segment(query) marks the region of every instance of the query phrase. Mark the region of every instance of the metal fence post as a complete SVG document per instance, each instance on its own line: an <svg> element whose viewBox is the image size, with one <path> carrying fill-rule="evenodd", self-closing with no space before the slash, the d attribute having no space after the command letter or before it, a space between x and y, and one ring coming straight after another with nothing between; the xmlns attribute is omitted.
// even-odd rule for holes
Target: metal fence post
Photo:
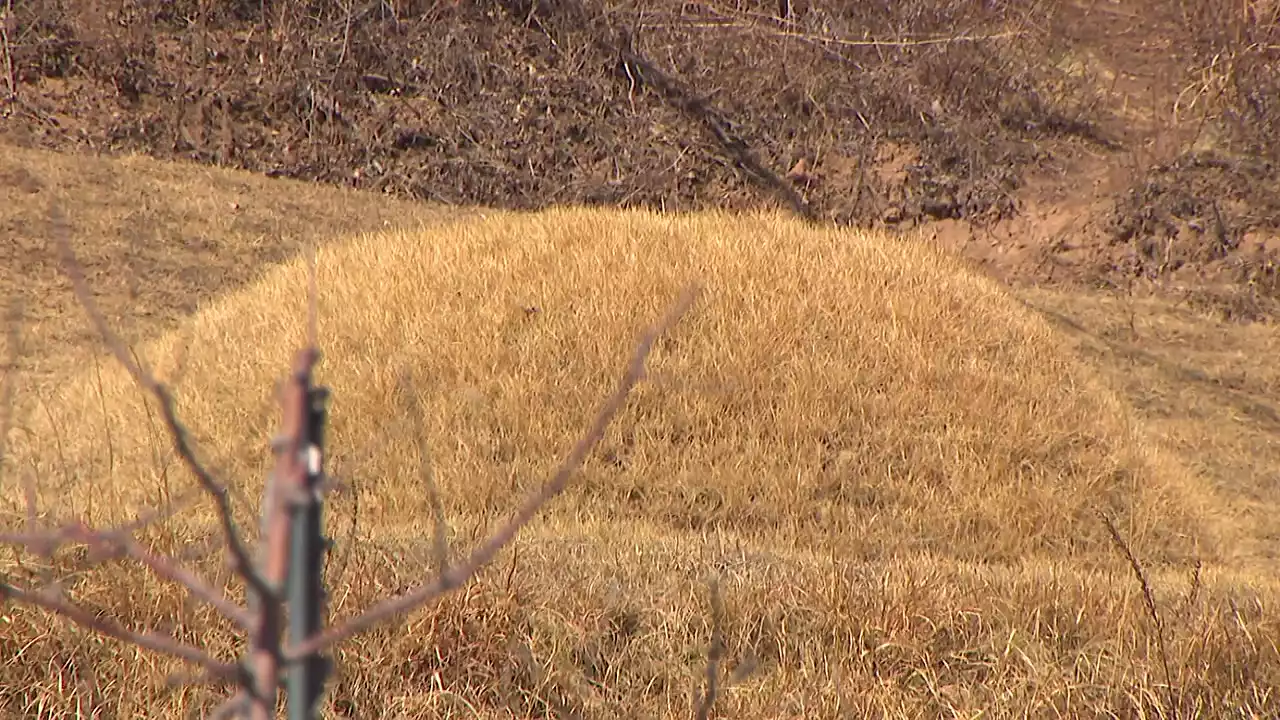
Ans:
<svg viewBox="0 0 1280 720"><path fill-rule="evenodd" d="M327 415L328 388L311 386L311 377L306 377L307 406L299 446L300 460L306 471L305 493L293 499L290 508L292 514L288 590L290 643L298 643L318 633L321 628L327 599L322 577L323 559L329 543L322 530L323 437ZM286 706L289 720L313 720L316 716L316 706L331 669L331 661L321 653L315 653L299 660L288 668L285 680Z"/></svg>

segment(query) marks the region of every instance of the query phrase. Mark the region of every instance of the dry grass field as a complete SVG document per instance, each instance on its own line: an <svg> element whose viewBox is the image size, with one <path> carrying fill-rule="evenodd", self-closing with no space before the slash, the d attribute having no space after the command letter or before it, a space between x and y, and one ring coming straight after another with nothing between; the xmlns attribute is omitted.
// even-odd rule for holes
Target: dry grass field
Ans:
<svg viewBox="0 0 1280 720"><path fill-rule="evenodd" d="M1252 439L1225 440L1230 404L1213 394L1174 397L1158 359L1231 375L1230 352L1187 312L1157 305L1113 308L1094 296L1008 290L921 241L806 226L778 215L664 215L560 208L534 215L482 211L452 222L358 236L323 246L318 258L323 382L334 388L330 469L351 488L328 506L337 548L328 572L336 620L433 572L431 512L424 472L442 489L455 548L469 548L552 469L607 391L636 335L690 280L704 283L703 297L650 360L650 375L570 489L485 574L447 601L340 646L327 704L332 717L687 717L710 640L709 581L720 580L729 666L754 662L756 671L721 698L718 712L735 717L1269 717L1279 711L1274 539L1263 522L1274 500L1275 455L1238 456ZM171 383L205 458L236 486L245 520L261 488L276 411L270 390L304 331L303 264L296 258L213 292L189 321L143 318L137 349ZM27 471L38 477L45 520L119 521L188 487L140 393L120 370L104 362L19 394L20 425L11 438L6 484ZM78 632L37 611L8 606L3 617L3 708L17 716L188 717L212 706L208 691L165 689L164 678L181 666ZM73 551L58 569L76 600L139 627L163 628L229 658L237 647L228 625L131 565L90 567ZM207 508L196 508L148 532L147 541L223 579ZM1140 587L1095 512L1109 514L1146 566L1164 626L1164 655ZM264 204L290 186L212 170L206 202L219 206L222 181L241 178ZM1236 336L1239 355L1275 346L1274 328L1259 325ZM1202 354L1166 355L1197 326ZM1147 408L1199 408L1198 414L1160 422ZM6 525L22 520L21 494L6 490ZM1109 344L1115 320L1138 316L1133 335ZM1145 336L1168 341L1134 361Z"/></svg>
<svg viewBox="0 0 1280 720"><path fill-rule="evenodd" d="M319 381L333 388L326 465L341 486L324 507L334 547L324 567L334 625L438 572L433 486L440 489L454 561L473 549L552 473L614 385L639 335L691 281L704 289L687 316L655 345L645 378L567 488L490 566L453 595L337 645L324 718L694 718L717 626L724 637L723 689L711 718L1099 718L1131 720L1280 719L1280 69L1280 5L1270 1L1075 0L1025 3L713 0L431 1L28 0L0 5L0 428L0 534L23 528L34 500L39 523L119 523L177 498L184 511L137 534L147 546L176 556L239 601L246 593L220 554L212 506L174 455L156 408L103 350L62 270L49 210L57 204L98 306L129 347L173 387L202 459L229 483L237 520L253 529L281 410L273 389L304 336L306 256L318 253ZM228 688L167 684L185 665L82 630L8 597L0 606L0 718L206 718ZM47 560L0 542L0 590L57 584L82 607L234 659L242 648L233 623L132 563L100 561L78 544Z"/></svg>

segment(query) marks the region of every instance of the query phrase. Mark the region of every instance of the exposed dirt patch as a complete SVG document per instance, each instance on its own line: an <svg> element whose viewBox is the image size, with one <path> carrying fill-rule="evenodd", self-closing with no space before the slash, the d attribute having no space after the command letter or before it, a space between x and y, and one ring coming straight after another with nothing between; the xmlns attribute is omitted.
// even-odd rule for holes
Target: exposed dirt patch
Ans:
<svg viewBox="0 0 1280 720"><path fill-rule="evenodd" d="M1274 316L1279 296L1277 281L1280 237L1280 170L1273 85L1280 72L1276 8L1255 6L1245 14L1205 3L1079 2L1063 6L1056 31L1073 50L1062 66L1096 83L1102 100L1098 126L1121 145L1119 151L1087 148L1029 174L1017 196L1020 212L994 225L943 226L930 231L1010 282L1084 283L1117 289L1131 295L1154 291L1172 294L1230 319L1257 319Z"/></svg>

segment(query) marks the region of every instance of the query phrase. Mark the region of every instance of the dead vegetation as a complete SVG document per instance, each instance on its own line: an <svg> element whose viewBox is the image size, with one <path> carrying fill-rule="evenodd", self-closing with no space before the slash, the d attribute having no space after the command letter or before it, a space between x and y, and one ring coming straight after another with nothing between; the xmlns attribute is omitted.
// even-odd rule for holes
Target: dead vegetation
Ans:
<svg viewBox="0 0 1280 720"><path fill-rule="evenodd" d="M1228 706L1267 716L1280 659L1263 639L1274 632L1274 581L1240 553L1225 506L1133 427L1128 410L1065 353L1051 330L991 281L970 275L929 247L813 229L780 218L670 217L562 210L529 217L498 214L416 234L393 233L327 249L320 255L320 334L327 339L323 382L343 390L332 407L331 470L354 490L330 505L337 550L327 571L338 623L437 568L428 475L443 497L456 553L471 552L497 517L541 478L610 379L618 343L691 275L706 282L705 301L652 353L648 378L561 498L475 582L437 606L339 645L329 709L333 717L398 717L457 712L497 716L687 716L705 669L707 577L720 577L727 676L743 663L760 671L721 698L723 712L748 717L854 711L894 716L985 710L999 717L1145 713L1190 717ZM290 292L306 269L296 261L198 314L191 328L139 349L161 378L178 378L179 407L208 457L246 498L260 494L262 441L275 423L268 386L290 342L303 337L303 300ZM26 416L11 461L42 478L39 505L57 519L129 520L128 508L158 504L186 485L157 453L144 408L124 372L108 370L71 383L47 411ZM138 658L113 643L83 642L38 613L11 610L5 702L18 711L93 705L124 716L146 708L180 716L211 706L206 690L166 691L162 679L180 664ZM237 638L228 625L128 564L83 570L71 552L58 565L72 598L136 627L167 628L218 657L233 657ZM193 507L146 537L155 550L191 554L216 527L208 510ZM1097 511L1111 519L1146 579L1142 589ZM196 552L194 566L218 578L218 559ZM30 438L63 437L60 457Z"/></svg>
<svg viewBox="0 0 1280 720"><path fill-rule="evenodd" d="M1126 275L1158 280L1172 277L1185 285L1190 272L1216 271L1215 286L1196 291L1201 304L1220 309L1228 318L1254 320L1270 316L1280 295L1280 246L1273 239L1280 230L1280 82L1280 17L1275 2L1233 4L1193 2L1180 4L1175 20L1179 58L1190 68L1185 76L1174 76L1176 94L1153 109L1162 119L1163 147L1138 168L1132 186L1117 199L1106 226L1112 242L1133 250L1121 265Z"/></svg>
<svg viewBox="0 0 1280 720"><path fill-rule="evenodd" d="M864 227L962 219L980 234L1036 200L1028 177L1054 177L1075 192L1095 181L1093 166L1071 172L1081 156L1130 169L1066 242L1091 248L1074 278L1122 286L1136 277L1177 285L1206 273L1219 288L1199 294L1234 317L1266 317L1275 307L1280 207L1276 167L1278 35L1274 4L1208 0L1116 7L1097 3L976 3L928 0L884 4L792 2L784 18L773 1L588 0L447 2L364 0L337 3L126 0L118 3L36 0L15 5L5 26L14 92L0 112L0 132L12 143L113 153L132 151L457 205L533 208L568 203L677 210L744 209L779 203L815 218ZM1128 46L1117 67L1098 67L1089 58L1102 42ZM1135 132L1131 110L1138 104L1160 121ZM1119 81L1131 69L1160 87L1140 88ZM1144 38L1156 36L1169 44L1155 53Z"/></svg>
<svg viewBox="0 0 1280 720"><path fill-rule="evenodd" d="M92 364L28 210L50 196L76 207L78 243L108 314L139 344L203 308L196 322L141 349L180 387L201 444L235 483L237 512L248 513L273 419L267 387L283 357L248 363L236 342L290 337L301 314L270 291L285 268L244 296L213 303L315 237L439 219L437 211L403 199L527 208L574 202L681 210L755 207L765 199L838 224L907 226L937 218L990 223L1018 212L1026 176L1058 173L1085 154L1133 165L1087 224L1094 279L1131 293L1133 278L1187 285L1184 304L1026 291L1123 395L1123 403L990 294L932 259L856 297L881 299L842 314L782 305L811 293L765 293L769 271L739 267L747 291L724 313L768 339L732 338L719 363L666 366L557 507L460 593L407 620L339 645L330 717L696 715L708 638L722 638L726 676L761 669L717 704L734 715L1265 717L1279 715L1275 561L1275 328L1214 326L1198 309L1262 320L1276 295L1276 4L1123 4L1132 45L1157 34L1176 45L1169 93L1142 107L1156 127L1133 131L1108 113L1107 79L1063 33L1076 3L791 3L787 18L767 2L99 2L6 2L0 24L0 142L114 154L134 151L391 194L400 200L129 159L126 164L5 146L0 161L0 214L5 294L24 296L28 382L4 378L28 409L15 429L25 471L39 471L45 520L124 521L187 490L145 405L117 372ZM440 297L430 313L409 314L421 293L334 335L348 407L337 472L354 490L336 500L338 548L325 572L343 618L438 571L428 474L443 483L455 552L475 549L497 515L543 474L592 388L645 307L553 303L562 262L535 229L528 254L482 292ZM197 714L218 702L210 688L167 689L164 677L182 666L73 630L35 611L4 609L2 707L20 716ZM239 651L236 630L177 588L122 562L95 566L74 546L45 566L4 567L9 579L55 575L87 610L174 635L228 661ZM141 541L234 588L210 545L211 518L197 509L141 534ZM363 287L325 311L385 306L383 256L372 250L327 285ZM450 350L505 349L402 373L438 336ZM856 388L841 396L767 382L783 368ZM749 350L803 342L842 350L825 359ZM665 364L715 348L678 339L655 350ZM816 313L840 332L819 337L792 320ZM618 259L583 268L581 278L630 272ZM25 514L27 497L6 494L5 527ZM726 591L718 613L706 606L708 574ZM1008 346L1009 328L1034 343L1022 356ZM1148 32L1153 13L1169 23L1169 34ZM704 339L735 325L697 325Z"/></svg>
<svg viewBox="0 0 1280 720"><path fill-rule="evenodd" d="M44 0L19 7L14 55L23 92L5 122L10 130L49 147L85 146L106 151L134 150L441 201L523 208L578 202L684 209L756 206L765 184L803 158L822 169L822 181L799 186L822 217L861 224L881 219L999 216L1011 212L1022 168L1045 160L1051 141L1071 137L1106 143L1091 122L1090 96L1038 58L1049 57L1051 2L1024 7L919 1L886 5L801 3L787 19L776 18L776 4L763 2L383 2L247 4L138 0L110 5ZM896 145L912 147L899 176L882 177L883 154ZM698 102L674 102L654 73L660 72ZM766 174L741 162L743 150L756 154Z"/></svg>

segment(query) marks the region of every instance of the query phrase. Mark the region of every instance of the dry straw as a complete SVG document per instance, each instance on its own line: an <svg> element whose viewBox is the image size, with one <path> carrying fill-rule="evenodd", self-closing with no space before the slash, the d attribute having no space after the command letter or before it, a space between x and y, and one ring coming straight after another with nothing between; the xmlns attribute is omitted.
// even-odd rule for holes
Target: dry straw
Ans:
<svg viewBox="0 0 1280 720"><path fill-rule="evenodd" d="M1043 319L925 243L816 228L775 215L674 217L642 212L562 209L534 214L495 213L419 232L362 237L318 253L317 335L327 354L317 379L333 389L326 465L359 497L359 535L336 538L349 559L327 577L333 602L333 630L314 646L333 644L339 672L326 700L335 713L401 718L473 708L479 713L688 716L689 689L706 684L705 642L713 636L712 669L736 679L756 665L762 672L724 692L716 707L746 717L850 711L893 715L1165 712L1172 696L1190 708L1225 701L1265 710L1258 678L1275 677L1270 651L1223 624L1216 611L1258 578L1212 570L1166 653L1149 653L1145 613L1097 511L1104 510L1133 553L1148 559L1147 584L1157 596L1201 556L1212 562L1229 537L1214 497L1145 440L1124 405L1068 353ZM271 381L306 337L306 265L298 261L270 271L255 287L206 307L183 331L138 349L159 380L187 346L174 404L204 459L239 496L261 497L264 441L277 421ZM130 374L115 368L65 387L46 417L65 430L60 458L51 456L46 421L34 415L14 438L10 467L29 468L39 481L38 505L103 527L130 521L132 508L154 506L162 480ZM182 591L110 564L85 575L67 591L132 628L173 627L173 634L223 664L241 648L233 625L200 611L173 615ZM174 695L157 682L180 664L139 664L115 644L95 646L83 665L114 693L97 699L118 716L151 706L176 716L213 706L203 688ZM647 380L627 396L639 359L588 434L599 446L578 445L565 469L554 470L611 385L622 347L695 278L706 288L689 317L648 347ZM10 624L30 649L5 680L52 704L72 701L35 679L35 661L72 652L51 619L19 609ZM158 555L200 543L228 522L203 504L152 525L136 542ZM1222 672L1169 693L1156 689L1191 674L1162 668L1161 655L1258 666L1253 680ZM408 600L379 606L382 597L429 598L458 590L388 629L360 621L411 609ZM1268 614L1243 611L1231 619L1256 639L1275 626ZM354 502L339 495L328 505L333 528L349 527ZM500 551L489 528L531 493L514 526L499 526ZM706 576L720 577L711 626L705 612ZM63 463L74 470L56 494L48 481ZM110 466L96 428L115 428ZM252 508L232 506L233 521L245 528ZM489 560L494 567L462 584L471 569ZM561 496L533 520L543 497ZM193 568L209 574L216 557Z"/></svg>

